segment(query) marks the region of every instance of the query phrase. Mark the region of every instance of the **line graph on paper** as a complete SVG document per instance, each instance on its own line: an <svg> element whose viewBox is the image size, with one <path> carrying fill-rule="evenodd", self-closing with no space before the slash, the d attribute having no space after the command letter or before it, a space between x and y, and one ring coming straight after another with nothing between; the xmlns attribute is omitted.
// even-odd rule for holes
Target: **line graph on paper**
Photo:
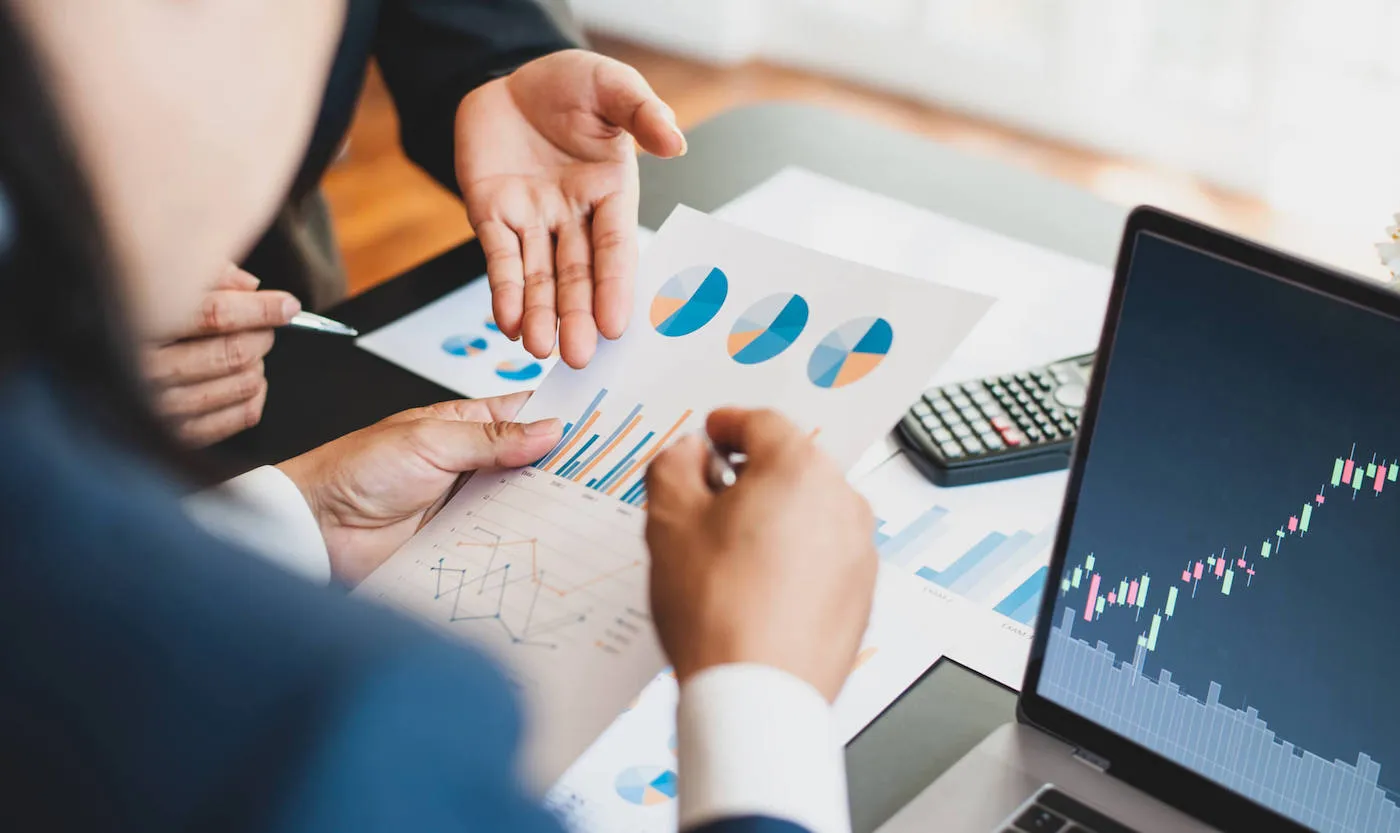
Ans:
<svg viewBox="0 0 1400 833"><path fill-rule="evenodd" d="M371 579L366 590L379 599L410 610L435 625L468 639L493 645L499 650L549 653L564 650L597 650L609 655L625 652L650 626L646 612L645 558L640 545L641 511L568 480L536 469L478 476L453 501L455 511L445 512Z"/></svg>

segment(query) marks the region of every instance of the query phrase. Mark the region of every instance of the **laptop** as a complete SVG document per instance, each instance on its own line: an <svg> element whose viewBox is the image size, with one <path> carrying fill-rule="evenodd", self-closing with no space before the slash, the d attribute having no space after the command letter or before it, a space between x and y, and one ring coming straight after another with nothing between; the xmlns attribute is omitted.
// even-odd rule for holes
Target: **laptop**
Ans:
<svg viewBox="0 0 1400 833"><path fill-rule="evenodd" d="M1385 289L1151 209L1137 209L1127 225L1016 720L991 735L881 829L886 833L1277 831L1400 831L1400 653L1400 297Z"/></svg>

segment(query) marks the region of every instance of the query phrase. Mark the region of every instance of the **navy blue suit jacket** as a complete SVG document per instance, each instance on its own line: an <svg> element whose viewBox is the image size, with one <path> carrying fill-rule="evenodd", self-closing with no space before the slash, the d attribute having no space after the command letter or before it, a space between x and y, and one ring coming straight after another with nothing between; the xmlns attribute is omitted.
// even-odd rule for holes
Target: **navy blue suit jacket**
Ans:
<svg viewBox="0 0 1400 833"><path fill-rule="evenodd" d="M505 680L485 657L388 612L300 581L253 555L225 546L185 520L172 483L86 429L54 386L36 373L0 377L0 784L0 830L259 831L503 831L535 833L558 830L558 824L522 788L516 776L522 717ZM787 833L797 828L768 819L742 819L708 826L710 833Z"/></svg>

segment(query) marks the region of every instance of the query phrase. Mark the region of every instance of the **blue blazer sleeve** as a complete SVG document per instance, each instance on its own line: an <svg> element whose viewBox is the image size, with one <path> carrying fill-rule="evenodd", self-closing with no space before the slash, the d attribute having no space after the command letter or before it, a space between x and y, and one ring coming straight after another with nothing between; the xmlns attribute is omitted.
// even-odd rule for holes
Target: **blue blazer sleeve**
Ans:
<svg viewBox="0 0 1400 833"><path fill-rule="evenodd" d="M324 718L303 752L305 761L269 829L281 833L388 833L392 831L521 831L525 833L555 833L560 825L520 789L515 751L519 741L519 721L511 693L495 674L466 662L460 649L430 641L355 674L324 709Z"/></svg>
<svg viewBox="0 0 1400 833"><path fill-rule="evenodd" d="M471 90L538 57L576 45L558 27L537 0L381 0L374 50L399 114L401 141L405 154L453 193L459 193L455 172L455 118L458 105Z"/></svg>
<svg viewBox="0 0 1400 833"><path fill-rule="evenodd" d="M560 827L529 795L518 776L522 719L511 686L487 657L382 609L312 585L212 538L185 519L171 484L78 430L64 431L65 413L40 394L19 395L0 386L0 569L0 830L210 831L214 833L366 833L495 831L558 833Z"/></svg>

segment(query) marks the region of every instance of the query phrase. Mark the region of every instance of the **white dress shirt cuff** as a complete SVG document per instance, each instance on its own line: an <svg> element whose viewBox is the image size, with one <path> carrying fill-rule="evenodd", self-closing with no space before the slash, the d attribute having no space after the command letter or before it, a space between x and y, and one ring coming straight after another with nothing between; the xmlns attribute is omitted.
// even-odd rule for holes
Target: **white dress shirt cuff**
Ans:
<svg viewBox="0 0 1400 833"><path fill-rule="evenodd" d="M814 833L850 833L843 746L836 733L829 704L815 688L791 674L763 665L728 665L711 668L691 678L682 686L678 711L679 819L682 831L726 818L761 816L792 822Z"/></svg>
<svg viewBox="0 0 1400 833"><path fill-rule="evenodd" d="M234 545L252 550L272 562L317 584L328 584L331 578L329 555L319 525L299 489L282 471L272 466L263 466L213 488L191 495L183 501L188 516L210 533Z"/></svg>

